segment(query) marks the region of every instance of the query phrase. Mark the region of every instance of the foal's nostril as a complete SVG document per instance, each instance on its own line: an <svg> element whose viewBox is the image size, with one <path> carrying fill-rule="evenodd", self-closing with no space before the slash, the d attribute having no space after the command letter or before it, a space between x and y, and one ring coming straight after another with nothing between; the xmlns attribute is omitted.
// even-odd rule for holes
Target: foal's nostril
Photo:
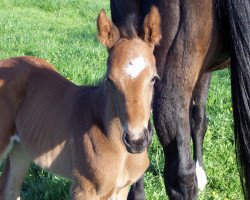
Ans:
<svg viewBox="0 0 250 200"><path fill-rule="evenodd" d="M145 137L148 138L149 137L149 133L148 129L144 129L144 131L143 132Z"/></svg>
<svg viewBox="0 0 250 200"><path fill-rule="evenodd" d="M123 133L125 134L124 139L127 144L131 144L130 143L129 133L127 132Z"/></svg>
<svg viewBox="0 0 250 200"><path fill-rule="evenodd" d="M151 140L152 136L151 138L151 133L153 133L149 130L148 129L144 129L143 133L144 135L144 139L148 141Z"/></svg>
<svg viewBox="0 0 250 200"><path fill-rule="evenodd" d="M123 139L123 141L125 145L128 152L133 153L140 153L144 151L148 145L149 144L148 139L150 138L149 135L149 131L146 129L144 129L141 133L137 133L137 136L139 136L139 138L133 139L133 136L135 136L135 133L127 132L129 131L124 132Z"/></svg>

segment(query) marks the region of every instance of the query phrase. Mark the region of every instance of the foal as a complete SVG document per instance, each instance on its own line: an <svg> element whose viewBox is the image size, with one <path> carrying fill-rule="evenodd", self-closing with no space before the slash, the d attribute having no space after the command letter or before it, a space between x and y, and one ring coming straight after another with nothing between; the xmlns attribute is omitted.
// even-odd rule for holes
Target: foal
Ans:
<svg viewBox="0 0 250 200"><path fill-rule="evenodd" d="M149 164L147 153L147 147L151 139L151 133L149 129L149 122L154 81L157 75L153 53L153 48L159 41L161 37L160 30L160 18L157 10L153 8L145 20L142 40L137 35L125 36L107 17L104 11L100 12L97 21L100 42L108 48L108 56L106 77L100 87L79 87L70 82L56 72L50 64L41 59L33 57L22 57L12 58L0 61L0 150L1 160L8 155L0 181L0 199L9 200L17 199L20 194L21 187L31 161L51 172L72 180L72 199L126 199L129 186L142 176Z"/></svg>

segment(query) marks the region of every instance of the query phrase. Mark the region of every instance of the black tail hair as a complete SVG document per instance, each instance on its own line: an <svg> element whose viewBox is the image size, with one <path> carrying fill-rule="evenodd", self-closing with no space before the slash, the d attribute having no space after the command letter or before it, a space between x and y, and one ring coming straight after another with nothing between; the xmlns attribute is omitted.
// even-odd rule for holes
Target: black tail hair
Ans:
<svg viewBox="0 0 250 200"><path fill-rule="evenodd" d="M231 55L231 75L232 91L233 107L234 123L236 146L236 151L238 159L238 163L240 174L243 191L246 199L250 199L250 0L226 0L224 6L226 6L226 11L227 13L230 31Z"/></svg>

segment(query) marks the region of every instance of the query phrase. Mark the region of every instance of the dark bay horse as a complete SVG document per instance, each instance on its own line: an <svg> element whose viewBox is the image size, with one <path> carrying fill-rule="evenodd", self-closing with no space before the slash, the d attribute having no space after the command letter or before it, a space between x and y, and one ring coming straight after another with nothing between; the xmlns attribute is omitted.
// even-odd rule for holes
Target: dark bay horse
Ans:
<svg viewBox="0 0 250 200"><path fill-rule="evenodd" d="M201 147L206 129L206 117L204 108L210 77L209 72L231 57L231 79L236 150L239 166L240 175L245 198L250 199L250 130L249 126L250 122L250 0L201 0L191 1L185 0L181 1L177 0L111 0L111 7L112 19L117 27L128 26L124 23L126 18L133 18L131 24L138 33L143 35L143 21L151 6L156 6L159 10L162 21L162 39L154 52L156 58L158 73L161 79L155 86L155 93L153 106L154 122L157 133L164 150L165 159L164 178L167 192L170 198L178 200L197 199L197 184L205 186L206 178L201 159ZM131 199L138 199L143 196L142 181L132 187ZM194 141L194 163L189 147L191 135Z"/></svg>
<svg viewBox="0 0 250 200"><path fill-rule="evenodd" d="M141 177L149 165L147 153L147 148L151 140L151 133L149 121L151 110L154 83L157 76L156 64L153 52L154 47L159 41L161 37L160 28L160 17L158 12L155 8L147 16L144 22L145 34L143 40L135 34L131 37L123 34L124 30L120 30L109 20L104 11L100 11L97 21L99 41L108 48L107 70L105 80L97 87L77 86L58 74L50 64L43 60L35 57L17 57L0 61L0 161L7 155L5 165L0 180L0 200L6 200L19 199L21 187L31 161L45 169L72 180L73 184L71 190L73 199L105 200L110 199L126 199L129 186Z"/></svg>

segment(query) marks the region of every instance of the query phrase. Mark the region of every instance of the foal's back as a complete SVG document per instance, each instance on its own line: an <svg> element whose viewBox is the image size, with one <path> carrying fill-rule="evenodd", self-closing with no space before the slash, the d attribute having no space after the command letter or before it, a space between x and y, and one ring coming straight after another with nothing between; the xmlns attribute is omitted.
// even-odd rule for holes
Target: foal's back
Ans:
<svg viewBox="0 0 250 200"><path fill-rule="evenodd" d="M37 67L37 68L42 66L42 61L45 68L51 69L50 65L40 59L36 59L32 57L19 57L17 58L13 58L0 61L0 125L1 123L0 130L0 138L1 136L0 145L0 155L9 143L9 139L14 133L16 128L15 125L15 120L17 113L19 107L21 102L25 96L27 83L33 69Z"/></svg>
<svg viewBox="0 0 250 200"><path fill-rule="evenodd" d="M64 142L66 135L62 133L68 130L68 125L71 112L71 102L73 99L69 97L76 91L78 87L74 85L56 72L51 65L42 59L34 57L23 57L19 57L3 60L0 63L0 147L0 155L9 143L10 137L18 131L18 136L22 138L22 143L25 147L26 150L33 158L41 156L43 152L48 152L48 149L52 149L53 157L57 156L56 147ZM47 165L52 164L49 158L47 161ZM61 126L55 126L55 124L61 124ZM32 147L36 144L36 148ZM35 150L39 150L39 152L33 151Z"/></svg>

